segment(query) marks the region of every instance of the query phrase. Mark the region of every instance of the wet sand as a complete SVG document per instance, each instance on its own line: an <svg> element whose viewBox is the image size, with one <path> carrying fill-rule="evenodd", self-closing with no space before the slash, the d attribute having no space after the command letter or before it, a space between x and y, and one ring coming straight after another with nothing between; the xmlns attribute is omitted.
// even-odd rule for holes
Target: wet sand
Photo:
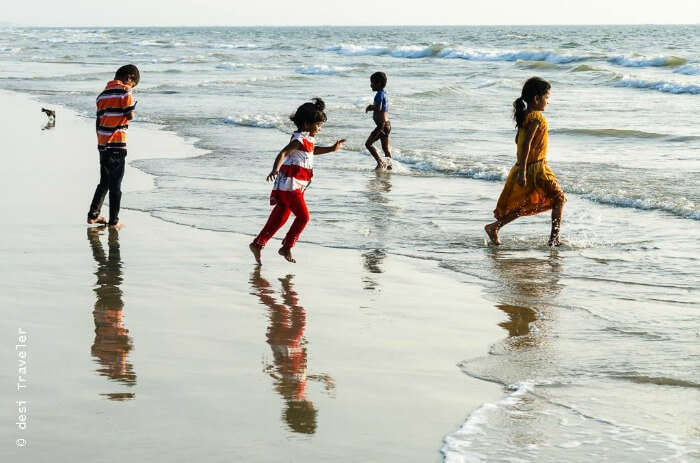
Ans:
<svg viewBox="0 0 700 463"><path fill-rule="evenodd" d="M92 120L58 107L56 126L45 131L41 103L19 94L1 92L7 109L2 117L3 177L0 187L3 235L0 271L2 308L2 387L6 407L0 427L2 461L72 461L109 462L125 459L140 461L441 461L442 438L459 427L470 411L501 396L501 387L469 378L456 365L465 359L485 355L489 345L505 335L498 325L506 316L481 297L481 288L426 261L328 248L301 242L296 249L297 264L286 263L275 253L278 242L269 243L262 268L256 268L247 247L250 236L205 231L159 220L122 204L122 230L88 229L83 222L100 171ZM202 154L177 136L134 121L130 130L128 162L141 158L189 156ZM19 330L27 331L27 387L17 392L18 368L17 339ZM148 190L154 179L128 166L122 188L126 191ZM17 428L16 400L27 400L27 430ZM14 446L19 438L27 439L26 449Z"/></svg>

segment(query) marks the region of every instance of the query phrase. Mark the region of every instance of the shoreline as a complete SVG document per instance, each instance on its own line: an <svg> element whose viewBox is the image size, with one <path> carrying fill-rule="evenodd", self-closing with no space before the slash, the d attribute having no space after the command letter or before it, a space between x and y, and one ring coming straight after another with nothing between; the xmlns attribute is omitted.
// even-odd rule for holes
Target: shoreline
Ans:
<svg viewBox="0 0 700 463"><path fill-rule="evenodd" d="M82 219L99 171L92 123L61 107L55 128L39 132L42 115L32 95L2 91L16 109L14 132L4 134L13 155L8 161L9 181L5 185L7 245L3 250L12 266L3 266L5 305L13 308L2 326L6 332L24 326L30 333L34 389L29 391L32 450L36 458L68 455L77 443L88 440L96 443L81 450L83 460L102 461L96 455L153 457L162 454L162 431L155 433L155 444L143 440L155 430L171 427L178 443L169 450L173 454L214 462L221 454L260 461L260 451L269 452L264 461L315 460L343 455L345 459L439 461L443 438L458 429L473 409L502 397L502 387L466 376L456 365L464 359L486 354L489 345L502 337L500 312L482 296L483 289L432 262L394 255L386 256L381 274L364 267L361 251L303 243L305 261L289 265L269 249L261 273L256 273L245 234L208 231L167 222L140 211L121 209L125 227L116 234L86 232ZM139 127L138 120L131 129L123 191L139 191L152 188L154 178L129 165L131 161L164 153L167 158L203 152L173 133ZM289 394L280 375L279 351L270 334L279 308L305 313L302 339L304 357L304 399ZM100 354L98 317L117 293L120 307L112 308L127 339L116 362L112 353ZM125 434L122 442L105 441L102 418ZM313 419L296 421L299 403L316 411ZM188 444L193 434L201 437L210 450ZM61 419L69 422L74 431L52 429ZM59 310L46 311L47 300ZM14 436L13 430L2 428L3 435ZM26 194L20 197L7 195L18 190ZM37 170L48 178L34 178Z"/></svg>

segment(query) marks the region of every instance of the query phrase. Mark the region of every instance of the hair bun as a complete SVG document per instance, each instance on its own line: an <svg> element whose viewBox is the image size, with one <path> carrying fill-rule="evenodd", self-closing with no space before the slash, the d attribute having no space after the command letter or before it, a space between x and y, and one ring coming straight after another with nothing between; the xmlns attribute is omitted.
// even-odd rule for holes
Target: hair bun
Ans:
<svg viewBox="0 0 700 463"><path fill-rule="evenodd" d="M324 110L325 108L325 104L321 98L313 98L312 101L303 103L290 118L297 127L299 131L303 131L308 130L309 125L321 122L322 123L327 120Z"/></svg>
<svg viewBox="0 0 700 463"><path fill-rule="evenodd" d="M324 101L320 98L313 98L312 101L317 110L322 111L326 110L325 109L325 105Z"/></svg>

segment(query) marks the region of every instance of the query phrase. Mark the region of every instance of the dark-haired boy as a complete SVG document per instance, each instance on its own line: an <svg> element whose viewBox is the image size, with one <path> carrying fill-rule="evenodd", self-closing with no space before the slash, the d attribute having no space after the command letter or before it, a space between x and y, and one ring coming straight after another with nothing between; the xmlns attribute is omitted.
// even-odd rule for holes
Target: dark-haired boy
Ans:
<svg viewBox="0 0 700 463"><path fill-rule="evenodd" d="M376 92L373 104L367 106L366 112L373 111L373 117L376 127L371 133L366 141L365 146L374 158L377 163L376 169L391 169L391 148L389 136L391 130L391 126L388 115L388 100L384 89L387 83L387 75L383 72L375 72L370 78L371 89ZM381 146L387 161L381 159L377 150L373 145L377 140L381 140Z"/></svg>
<svg viewBox="0 0 700 463"><path fill-rule="evenodd" d="M136 86L140 79L140 73L136 66L130 64L120 67L116 72L113 80L109 81L104 89L98 96L96 100L96 129L100 159L100 181L96 188L87 217L87 224L107 224L111 227L117 228L121 225L118 217L120 208L121 192L121 183L123 178L125 166L125 158L127 154L126 141L128 123L133 117L135 105L132 94L132 88ZM109 192L109 222L99 215L107 192Z"/></svg>

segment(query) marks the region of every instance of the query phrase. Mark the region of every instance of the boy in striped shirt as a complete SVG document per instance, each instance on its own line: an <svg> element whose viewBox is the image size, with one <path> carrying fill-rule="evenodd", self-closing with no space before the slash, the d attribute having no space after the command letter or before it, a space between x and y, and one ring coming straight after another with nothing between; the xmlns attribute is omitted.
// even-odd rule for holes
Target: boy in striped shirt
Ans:
<svg viewBox="0 0 700 463"><path fill-rule="evenodd" d="M118 228L120 224L118 216L120 208L121 192L121 184L125 167L125 158L127 153L126 142L128 123L133 117L135 105L132 94L132 88L138 84L140 77L138 68L131 64L120 67L116 72L114 79L108 82L105 88L97 97L96 128L100 158L100 181L96 188L87 218L87 224L107 224L112 227ZM109 222L99 215L106 193L109 192Z"/></svg>

